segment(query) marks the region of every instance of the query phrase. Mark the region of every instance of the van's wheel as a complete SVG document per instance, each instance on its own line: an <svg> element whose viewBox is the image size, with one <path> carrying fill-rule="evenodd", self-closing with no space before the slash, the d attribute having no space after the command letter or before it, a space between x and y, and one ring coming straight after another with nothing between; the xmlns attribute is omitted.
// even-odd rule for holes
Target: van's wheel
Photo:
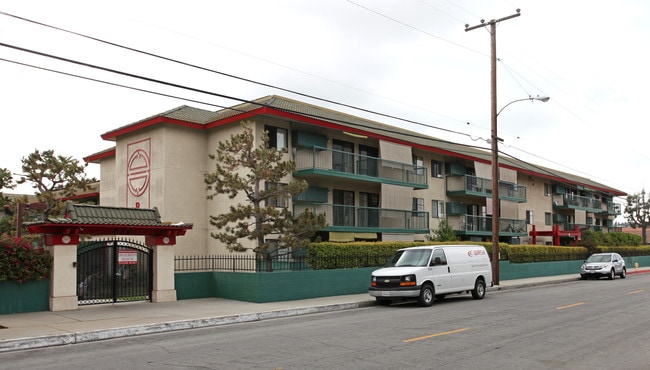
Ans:
<svg viewBox="0 0 650 370"><path fill-rule="evenodd" d="M376 302L381 305L384 306L388 305L392 302L390 300L386 299L384 299L376 297Z"/></svg>
<svg viewBox="0 0 650 370"><path fill-rule="evenodd" d="M621 272L620 276L622 279L626 278L626 269L624 266Z"/></svg>
<svg viewBox="0 0 650 370"><path fill-rule="evenodd" d="M434 300L434 290L432 286L428 284L422 286L420 294L418 298L418 302L420 306L427 307L432 305Z"/></svg>
<svg viewBox="0 0 650 370"><path fill-rule="evenodd" d="M612 280L614 279L616 274L615 275L615 271L614 268L612 268L609 275L608 276L609 279Z"/></svg>
<svg viewBox="0 0 650 370"><path fill-rule="evenodd" d="M482 299L485 297L486 291L486 285L483 279L479 278L475 281L475 286L471 293L473 298L479 300L477 299Z"/></svg>

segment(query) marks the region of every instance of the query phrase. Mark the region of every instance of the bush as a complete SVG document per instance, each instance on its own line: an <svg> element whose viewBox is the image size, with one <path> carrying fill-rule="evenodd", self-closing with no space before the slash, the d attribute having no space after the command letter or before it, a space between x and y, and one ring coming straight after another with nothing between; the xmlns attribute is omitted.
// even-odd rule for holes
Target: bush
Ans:
<svg viewBox="0 0 650 370"><path fill-rule="evenodd" d="M456 242L400 242L397 241L393 242L359 242L341 243L327 242L311 243L307 251L307 263L311 269L333 269L346 268L377 267L384 266L388 260L396 250L415 246L432 245L477 244L485 246L490 251L488 243ZM501 254L503 260L503 250Z"/></svg>
<svg viewBox="0 0 650 370"><path fill-rule="evenodd" d="M582 233L582 239L576 244L580 246L584 246L591 249L597 246L606 246L610 247L617 246L640 246L642 241L640 236L632 234L620 232L613 232L605 233L601 231L585 230Z"/></svg>
<svg viewBox="0 0 650 370"><path fill-rule="evenodd" d="M0 236L0 282L5 281L15 281L21 283L31 280L43 280L48 277L52 262L52 258L48 251L41 248L35 248L20 238L12 237L5 235Z"/></svg>

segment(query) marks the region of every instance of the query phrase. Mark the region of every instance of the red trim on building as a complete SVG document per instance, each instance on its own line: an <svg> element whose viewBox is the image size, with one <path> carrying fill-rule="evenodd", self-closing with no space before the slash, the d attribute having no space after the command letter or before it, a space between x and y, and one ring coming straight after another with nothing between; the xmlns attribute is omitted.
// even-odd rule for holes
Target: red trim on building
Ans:
<svg viewBox="0 0 650 370"><path fill-rule="evenodd" d="M68 224L62 223L41 223L25 226L30 233L52 235L48 238L54 243L59 243L63 236L67 236L71 237L81 235L128 235L130 236L139 235L161 239L168 238L167 240L175 242L175 237L185 235L186 231L192 228L192 225L180 226L159 225L154 226L107 224L86 224L72 223Z"/></svg>
<svg viewBox="0 0 650 370"><path fill-rule="evenodd" d="M93 154L83 158L83 160L87 163L98 163L102 159L111 157L115 157L116 153L116 150L117 149L113 148L99 153Z"/></svg>
<svg viewBox="0 0 650 370"><path fill-rule="evenodd" d="M61 198L61 201L66 202L64 201L70 200L74 200L90 198L95 198L99 199L100 193L98 192L93 192L89 193L79 194L69 197Z"/></svg>
<svg viewBox="0 0 650 370"><path fill-rule="evenodd" d="M154 125L161 124L169 124L198 129L204 129L205 125L201 124L194 123L182 120L169 118L160 116L144 121L119 129L102 134L101 138L105 140L109 140L114 139L120 136L140 130Z"/></svg>

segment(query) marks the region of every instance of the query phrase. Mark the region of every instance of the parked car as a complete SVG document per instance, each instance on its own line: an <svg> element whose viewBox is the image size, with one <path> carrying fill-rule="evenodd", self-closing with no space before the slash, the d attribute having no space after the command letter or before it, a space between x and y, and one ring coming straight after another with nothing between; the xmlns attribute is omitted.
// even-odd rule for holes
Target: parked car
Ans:
<svg viewBox="0 0 650 370"><path fill-rule="evenodd" d="M585 260L581 267L580 274L582 279L592 278L598 278L606 276L611 280L617 275L622 278L626 278L626 268L624 259L617 253L597 253L592 255L586 260Z"/></svg>

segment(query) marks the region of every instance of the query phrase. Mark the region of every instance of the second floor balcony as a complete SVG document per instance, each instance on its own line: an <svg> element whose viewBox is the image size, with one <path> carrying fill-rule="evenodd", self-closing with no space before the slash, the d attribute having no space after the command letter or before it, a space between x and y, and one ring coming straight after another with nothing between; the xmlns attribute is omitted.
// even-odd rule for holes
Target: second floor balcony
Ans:
<svg viewBox="0 0 650 370"><path fill-rule="evenodd" d="M418 189L424 189L428 188L427 168L415 166L411 164L393 161L315 146L311 148L297 148L295 154L296 170L293 176L330 176L354 180L384 183L412 187Z"/></svg>
<svg viewBox="0 0 650 370"><path fill-rule="evenodd" d="M600 200L589 197L581 196L570 194L564 194L560 197L556 196L553 199L553 208L558 209L574 209L585 210L589 212L599 213L603 212L602 205Z"/></svg>
<svg viewBox="0 0 650 370"><path fill-rule="evenodd" d="M351 206L335 204L317 203L301 203L293 205L293 212L295 216L307 209L316 214L324 214L329 225L326 231L361 232L368 232L379 233L383 232L402 233L429 234L429 213L421 211L388 209L371 207Z"/></svg>
<svg viewBox="0 0 650 370"><path fill-rule="evenodd" d="M446 179L446 190L448 195L470 195L484 197L492 197L492 180L469 175L461 176L448 176ZM499 198L506 200L523 203L527 201L526 194L526 187L515 183L499 181Z"/></svg>

